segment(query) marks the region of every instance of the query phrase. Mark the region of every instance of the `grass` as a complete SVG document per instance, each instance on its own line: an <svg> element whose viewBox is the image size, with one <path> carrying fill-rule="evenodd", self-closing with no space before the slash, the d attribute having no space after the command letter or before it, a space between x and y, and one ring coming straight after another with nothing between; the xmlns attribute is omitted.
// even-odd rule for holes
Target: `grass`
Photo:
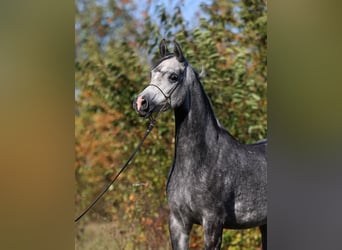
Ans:
<svg viewBox="0 0 342 250"><path fill-rule="evenodd" d="M127 227L114 222L106 223L92 223L94 222L84 225L78 226L78 230L77 235L75 241L75 250L122 250L145 249L150 249L167 250L171 250L171 247L167 238L164 242L159 242L157 247L155 244L150 244L151 242L147 239L145 233L141 233L141 228L137 228L133 225ZM146 241L143 243L141 242Z"/></svg>

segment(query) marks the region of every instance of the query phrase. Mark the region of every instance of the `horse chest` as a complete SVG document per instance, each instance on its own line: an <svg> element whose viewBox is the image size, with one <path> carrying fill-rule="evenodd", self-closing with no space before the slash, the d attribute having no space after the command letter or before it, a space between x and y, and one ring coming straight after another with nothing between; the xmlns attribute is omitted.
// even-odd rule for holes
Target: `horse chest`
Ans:
<svg viewBox="0 0 342 250"><path fill-rule="evenodd" d="M222 197L228 197L223 187L219 188L217 184L217 178L216 183L212 183L209 178L205 178L206 174L199 171L187 171L183 169L179 169L175 165L169 177L169 182L167 190L169 207L171 211L176 211L185 216L192 218L196 223L200 224L203 219L203 216L208 212L215 214L218 213L222 213L225 208Z"/></svg>
<svg viewBox="0 0 342 250"><path fill-rule="evenodd" d="M201 224L202 218L202 208L206 206L200 202L203 198L199 192L194 192L190 185L183 183L176 183L178 184L173 183L169 186L167 192L168 200L168 204L171 212L178 214L183 218L187 218L187 220L191 220L194 223Z"/></svg>

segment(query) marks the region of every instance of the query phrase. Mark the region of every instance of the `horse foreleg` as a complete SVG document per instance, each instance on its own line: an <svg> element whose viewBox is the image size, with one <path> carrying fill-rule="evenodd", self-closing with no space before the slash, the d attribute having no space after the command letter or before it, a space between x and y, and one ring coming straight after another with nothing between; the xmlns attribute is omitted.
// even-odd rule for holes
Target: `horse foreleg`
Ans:
<svg viewBox="0 0 342 250"><path fill-rule="evenodd" d="M260 226L260 230L262 237L262 250L267 250L267 224Z"/></svg>
<svg viewBox="0 0 342 250"><path fill-rule="evenodd" d="M222 234L223 228L221 224L217 222L208 220L205 220L203 224L204 230L204 239L205 249L208 250L220 250L221 248Z"/></svg>
<svg viewBox="0 0 342 250"><path fill-rule="evenodd" d="M184 250L188 249L189 241L189 237L192 225L183 221L179 218L177 218L172 214L170 215L169 228L171 238L172 248L174 250Z"/></svg>

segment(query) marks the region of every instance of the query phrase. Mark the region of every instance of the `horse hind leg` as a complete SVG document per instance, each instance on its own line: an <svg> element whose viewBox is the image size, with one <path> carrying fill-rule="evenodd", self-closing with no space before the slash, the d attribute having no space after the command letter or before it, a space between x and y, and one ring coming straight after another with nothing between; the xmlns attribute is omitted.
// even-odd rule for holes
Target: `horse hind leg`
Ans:
<svg viewBox="0 0 342 250"><path fill-rule="evenodd" d="M260 229L261 234L262 238L262 250L267 250L267 224L266 224L264 225L263 225L259 227Z"/></svg>

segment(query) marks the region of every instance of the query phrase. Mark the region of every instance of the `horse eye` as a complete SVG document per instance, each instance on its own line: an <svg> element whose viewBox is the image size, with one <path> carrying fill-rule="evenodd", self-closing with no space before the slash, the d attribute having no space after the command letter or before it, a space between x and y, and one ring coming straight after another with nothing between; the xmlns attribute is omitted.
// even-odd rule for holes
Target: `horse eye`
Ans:
<svg viewBox="0 0 342 250"><path fill-rule="evenodd" d="M178 79L178 75L174 73L173 73L169 76L169 80L172 82L176 82Z"/></svg>

